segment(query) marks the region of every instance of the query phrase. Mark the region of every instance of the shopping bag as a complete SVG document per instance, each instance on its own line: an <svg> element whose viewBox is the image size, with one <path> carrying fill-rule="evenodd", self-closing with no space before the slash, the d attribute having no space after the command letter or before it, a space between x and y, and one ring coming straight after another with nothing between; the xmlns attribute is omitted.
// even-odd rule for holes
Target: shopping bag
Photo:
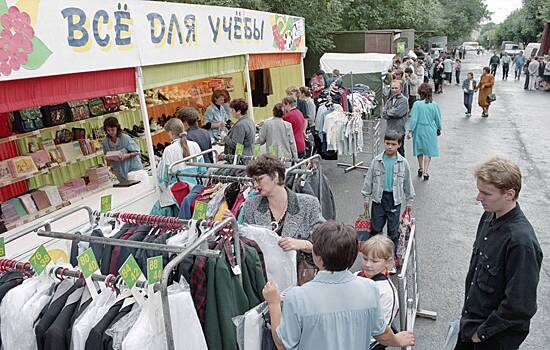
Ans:
<svg viewBox="0 0 550 350"><path fill-rule="evenodd" d="M460 327L460 320L456 320L449 323L448 332L446 338L445 345L443 349L446 350L454 350L456 346L458 339Z"/></svg>
<svg viewBox="0 0 550 350"><path fill-rule="evenodd" d="M400 266L400 261L405 257L407 247L412 225L412 219L411 212L410 208L406 208L404 212L402 213L400 221L400 226L398 232L399 237L398 241L398 245L396 248L396 254L397 258L396 265Z"/></svg>
<svg viewBox="0 0 550 350"><path fill-rule="evenodd" d="M364 213L358 216L355 222L355 229L357 233L358 240L361 241L365 241L369 239L370 238L371 226L371 221L370 212L367 208Z"/></svg>

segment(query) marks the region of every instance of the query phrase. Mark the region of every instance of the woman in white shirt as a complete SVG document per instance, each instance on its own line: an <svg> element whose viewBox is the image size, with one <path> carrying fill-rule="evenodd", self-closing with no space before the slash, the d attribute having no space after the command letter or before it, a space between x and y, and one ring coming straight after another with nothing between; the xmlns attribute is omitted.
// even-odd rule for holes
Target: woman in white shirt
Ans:
<svg viewBox="0 0 550 350"><path fill-rule="evenodd" d="M171 135L172 143L164 149L162 157L157 169L157 177L159 185L160 195L159 200L152 209L151 214L177 217L179 212L179 204L171 190L174 183L180 180L184 180L189 186L189 191L196 183L196 179L188 177L180 177L179 180L175 177L170 177L168 173L170 166L174 163L192 155L200 154L201 150L200 147L196 142L187 140L183 122L177 118L172 118L165 124L164 129ZM195 173L204 172L204 168L189 166L182 164L176 165L172 170L176 172ZM204 163L203 156L199 156L192 162L197 162Z"/></svg>

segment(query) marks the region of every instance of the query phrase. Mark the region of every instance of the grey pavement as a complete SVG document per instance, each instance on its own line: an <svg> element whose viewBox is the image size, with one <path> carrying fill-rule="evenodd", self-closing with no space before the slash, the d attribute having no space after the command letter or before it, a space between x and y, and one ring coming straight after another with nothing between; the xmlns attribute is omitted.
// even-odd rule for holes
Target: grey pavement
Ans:
<svg viewBox="0 0 550 350"><path fill-rule="evenodd" d="M494 155L504 156L517 162L522 170L524 178L519 203L534 227L545 255L538 292L538 311L532 321L530 334L520 349L524 350L549 349L550 335L547 328L550 324L550 236L549 229L550 209L550 146L550 92L523 90L523 79L519 82L513 80L513 70L507 81L502 81L500 68L497 73L495 90L497 101L491 106L489 118L481 118L481 108L477 106L477 93L474 102L473 116L469 118L464 117L463 96L461 88L457 86L444 86L444 94L435 96L436 102L440 104L443 116L443 130L439 141L441 157L433 160L430 171L431 177L427 183L414 177L416 198L413 214L416 218L418 238L420 303L422 308L438 312L438 317L436 321L417 318L415 328L417 343L416 350L442 350L449 321L459 318L464 296L464 282L478 222L483 210L475 201L476 189L473 174L475 166ZM324 171L331 181L337 205L337 220L352 224L361 212L363 202L360 193L364 171L355 170L347 174L332 161L324 161ZM489 55L477 57L470 54L463 63L462 79L470 70L479 81L482 67L488 63ZM408 140L405 149L414 175L419 167L411 153L412 145ZM360 155L358 159L365 159L367 155ZM349 161L342 157L339 161Z"/></svg>

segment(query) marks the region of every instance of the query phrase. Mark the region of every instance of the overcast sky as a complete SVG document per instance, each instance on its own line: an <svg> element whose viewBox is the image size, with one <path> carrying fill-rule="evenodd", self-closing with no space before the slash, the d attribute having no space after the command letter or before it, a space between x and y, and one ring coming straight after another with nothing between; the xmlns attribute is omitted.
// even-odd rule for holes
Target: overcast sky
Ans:
<svg viewBox="0 0 550 350"><path fill-rule="evenodd" d="M493 13L491 20L496 23L500 23L505 20L505 19L510 13L516 9L520 8L522 5L522 0L485 0L489 11Z"/></svg>

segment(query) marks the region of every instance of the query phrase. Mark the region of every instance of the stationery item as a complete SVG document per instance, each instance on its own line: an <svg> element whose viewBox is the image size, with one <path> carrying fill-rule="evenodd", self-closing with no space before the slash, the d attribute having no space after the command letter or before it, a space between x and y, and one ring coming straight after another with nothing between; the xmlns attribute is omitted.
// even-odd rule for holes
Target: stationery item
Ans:
<svg viewBox="0 0 550 350"><path fill-rule="evenodd" d="M8 182L11 181L12 177L11 173L10 173L8 161L0 161L0 183Z"/></svg>
<svg viewBox="0 0 550 350"><path fill-rule="evenodd" d="M30 175L38 171L38 169L35 164L31 156L18 156L20 157L15 157L8 160L8 164L11 176L15 178Z"/></svg>
<svg viewBox="0 0 550 350"><path fill-rule="evenodd" d="M36 166L40 169L46 168L48 165L52 160L49 152L45 150L39 150L37 151L28 155L33 159L33 160Z"/></svg>
<svg viewBox="0 0 550 350"><path fill-rule="evenodd" d="M12 204L16 210L17 215L21 218L27 215L28 215L28 213L25 209L20 199L21 198L13 198L7 201Z"/></svg>
<svg viewBox="0 0 550 350"><path fill-rule="evenodd" d="M29 194L24 194L19 197L26 211L30 214L36 213L38 210L35 203L34 202L31 195Z"/></svg>
<svg viewBox="0 0 550 350"><path fill-rule="evenodd" d="M64 202L63 201L60 195L58 187L53 185L49 185L41 188L39 189L45 192L51 205L55 206L60 205Z"/></svg>
<svg viewBox="0 0 550 350"><path fill-rule="evenodd" d="M72 143L62 144L57 146L59 149L65 161L69 162L74 161L83 156L83 154L79 142L70 142Z"/></svg>
<svg viewBox="0 0 550 350"><path fill-rule="evenodd" d="M31 195L38 209L39 210L43 210L48 208L51 207L51 204L46 193L44 191L40 190L36 190L31 193Z"/></svg>

